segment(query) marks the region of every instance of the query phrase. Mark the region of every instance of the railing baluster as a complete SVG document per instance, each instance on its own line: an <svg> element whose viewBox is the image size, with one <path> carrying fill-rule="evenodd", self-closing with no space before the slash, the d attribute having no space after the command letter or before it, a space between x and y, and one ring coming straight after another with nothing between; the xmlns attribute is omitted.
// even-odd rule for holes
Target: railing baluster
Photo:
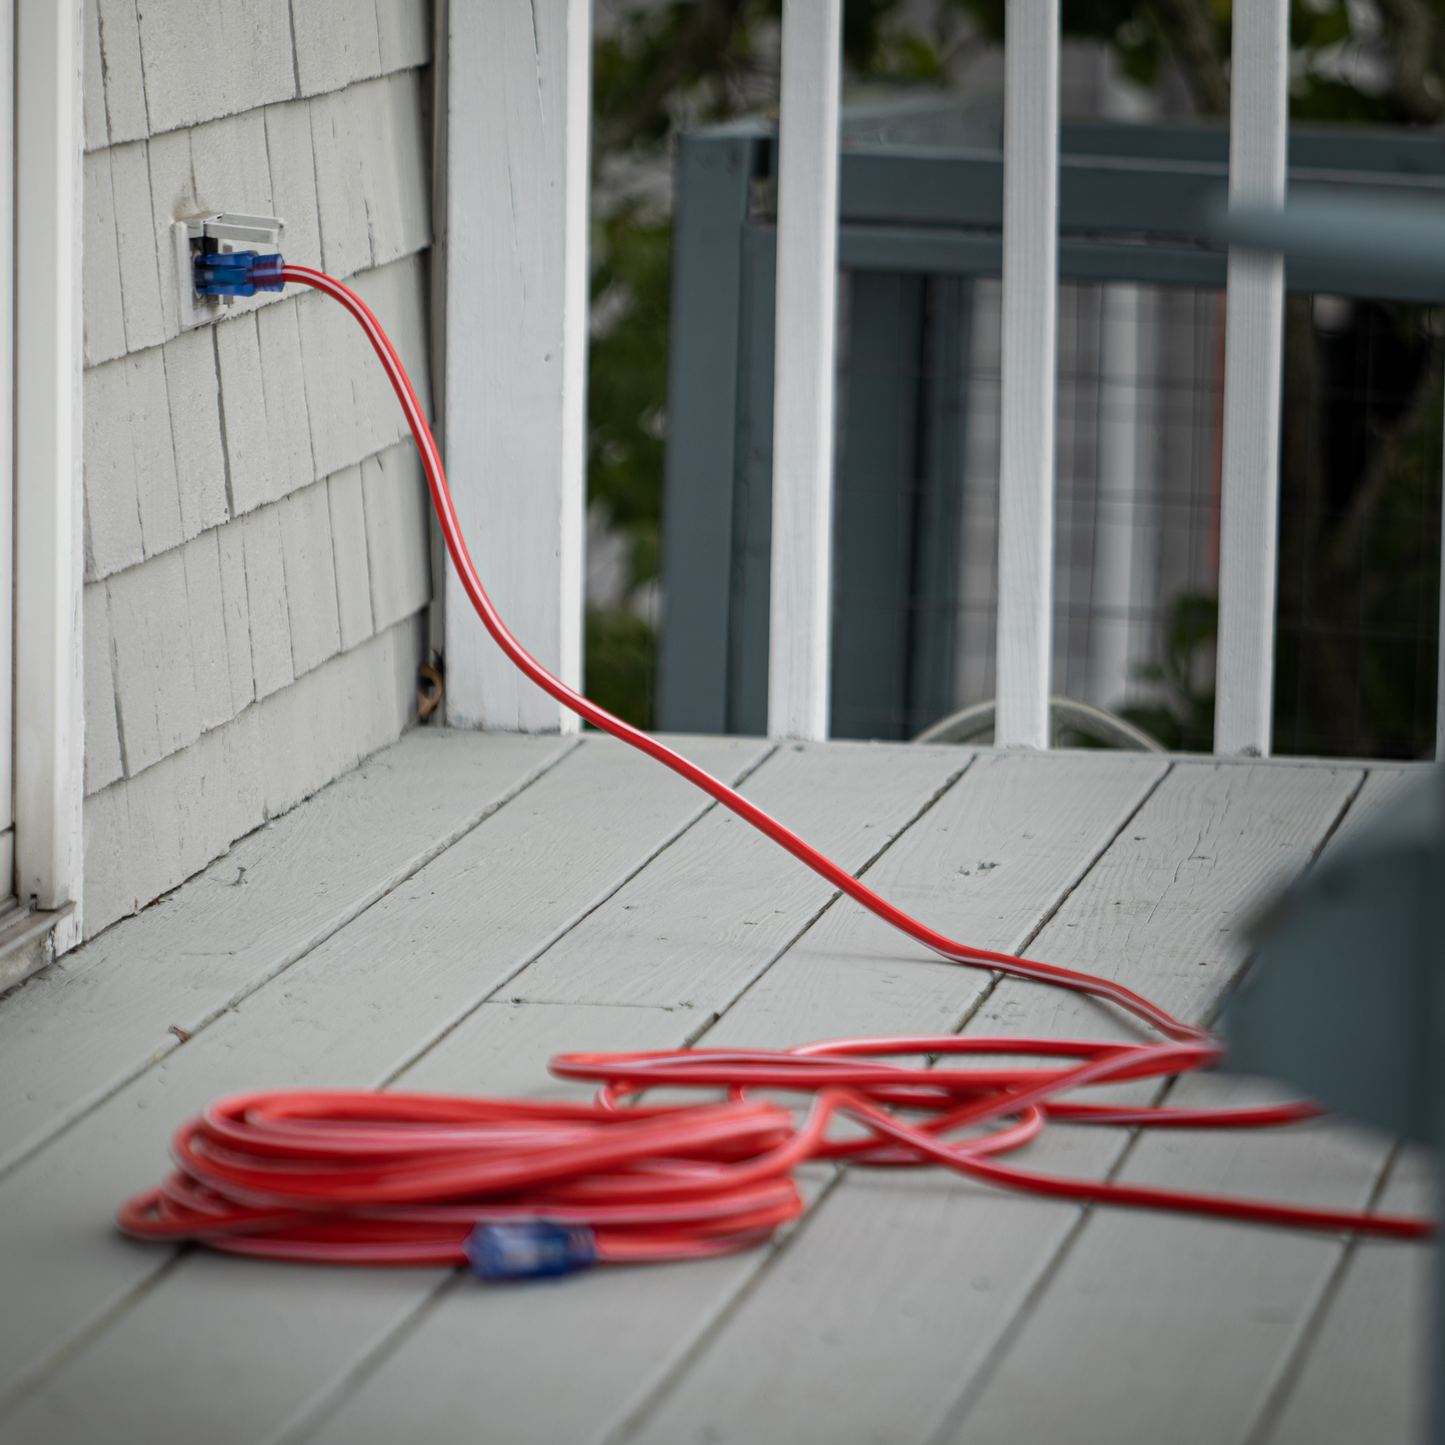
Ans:
<svg viewBox="0 0 1445 1445"><path fill-rule="evenodd" d="M1056 376L1059 0L1008 0L1006 15L1001 423L996 713L995 741L1000 747L1048 747L1052 627Z"/></svg>
<svg viewBox="0 0 1445 1445"><path fill-rule="evenodd" d="M777 277L768 728L769 735L821 739L828 733L831 605L831 557L841 0L785 0L783 8L778 190Z"/></svg>
<svg viewBox="0 0 1445 1445"><path fill-rule="evenodd" d="M1216 686L1215 749L1217 753L1267 756L1271 742L1276 599L1284 276L1282 256L1231 248L1228 265L1220 538L1219 617ZM1233 11L1230 187L1230 201L1283 205L1286 187L1289 62L1288 0L1239 0Z"/></svg>

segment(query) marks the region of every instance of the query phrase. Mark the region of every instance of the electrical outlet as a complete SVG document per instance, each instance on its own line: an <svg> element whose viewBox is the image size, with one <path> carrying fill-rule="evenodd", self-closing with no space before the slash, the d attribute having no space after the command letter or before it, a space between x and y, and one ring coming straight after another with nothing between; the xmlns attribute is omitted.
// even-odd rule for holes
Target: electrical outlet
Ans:
<svg viewBox="0 0 1445 1445"><path fill-rule="evenodd" d="M224 314L223 308L233 304L235 297L200 296L194 289L193 258L204 251L226 253L248 250L266 253L279 251L284 221L278 218L237 213L216 213L174 221L173 229L179 296L179 318L182 331L204 325Z"/></svg>

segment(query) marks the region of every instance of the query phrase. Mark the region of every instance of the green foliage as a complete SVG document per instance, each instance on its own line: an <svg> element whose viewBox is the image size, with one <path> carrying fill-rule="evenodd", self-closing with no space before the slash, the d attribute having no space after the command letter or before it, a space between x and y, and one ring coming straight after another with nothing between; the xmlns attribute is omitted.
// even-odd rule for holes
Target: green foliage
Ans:
<svg viewBox="0 0 1445 1445"><path fill-rule="evenodd" d="M1066 34L1112 43L1126 75L1145 87L1158 83L1165 60L1172 57L1181 68L1201 109L1221 114L1227 91L1225 61L1230 53L1232 5L1229 0L1062 0L1062 26ZM1360 89L1331 73L1343 46L1371 38L1356 31L1347 0L1291 0L1290 29L1294 59L1290 111L1297 120L1398 123L1436 119L1445 88L1434 82L1438 97L1432 101L1430 86L1386 85L1377 93ZM1445 2L1424 0L1417 15L1425 30L1408 33L1395 17L1414 12L1414 6L1380 6L1384 42L1408 54L1423 45L1425 65L1445 58ZM1004 0L953 0L989 37L1003 38Z"/></svg>
<svg viewBox="0 0 1445 1445"><path fill-rule="evenodd" d="M1301 58L1295 63L1291 86L1291 117L1296 120L1359 123L1404 123L1413 118L1397 97L1388 92L1369 94L1316 68L1334 51L1359 37L1354 33L1348 8L1343 0L1293 0L1291 11L1291 44Z"/></svg>
<svg viewBox="0 0 1445 1445"><path fill-rule="evenodd" d="M1169 47L1156 8L1146 0L1061 0L1062 29L1066 35L1105 41L1113 44L1120 55L1123 70L1132 79L1145 86L1157 83L1161 63ZM1001 41L1004 33L1004 0L953 0L958 8L967 13L988 37Z"/></svg>
<svg viewBox="0 0 1445 1445"><path fill-rule="evenodd" d="M586 616L585 651L586 696L609 711L638 728L649 729L653 722L653 677L655 665L656 635L647 623L627 612L589 609Z"/></svg>
<svg viewBox="0 0 1445 1445"><path fill-rule="evenodd" d="M1330 414L1343 400L1322 374L1323 342L1312 326L1308 297L1290 299L1285 368L1286 403L1281 462L1280 574L1273 749L1277 754L1413 758L1430 755L1434 738L1436 639L1432 624L1438 607L1440 506L1442 344L1431 336L1424 307L1362 305L1366 320L1384 328L1383 342L1369 351L1372 383L1366 395L1350 395L1348 422L1366 427L1361 460L1340 466ZM1164 693L1159 705L1124 709L1122 714L1173 750L1211 751L1214 703L1211 657L1217 634L1217 606L1212 596L1186 595L1176 600L1168 618L1165 662L1141 673ZM1349 490L1333 498L1342 474Z"/></svg>
<svg viewBox="0 0 1445 1445"><path fill-rule="evenodd" d="M843 23L844 56L849 68L857 77L906 84L936 82L943 78L943 51L939 36L901 30L897 24L901 8L898 0L845 0Z"/></svg>
<svg viewBox="0 0 1445 1445"><path fill-rule="evenodd" d="M663 478L671 232L669 220L649 220L630 206L596 226L592 291L594 301L603 296L615 298L622 314L592 343L589 365L589 498L604 502L614 522L630 530L635 536L633 585L655 576Z"/></svg>
<svg viewBox="0 0 1445 1445"><path fill-rule="evenodd" d="M596 43L593 56L593 106L599 152L664 141L671 131L675 100L700 90L714 95L714 102L701 108L702 119L728 108L721 96L727 80L752 63L752 24L775 6L753 0L673 0L669 3L634 11L614 31Z"/></svg>
<svg viewBox="0 0 1445 1445"><path fill-rule="evenodd" d="M1217 600L1210 595L1182 594L1172 603L1166 625L1166 646L1164 663L1141 668L1139 676L1158 685L1164 699L1155 706L1124 708L1120 714L1173 751L1211 751L1213 746L1214 696L1212 655L1217 635Z"/></svg>

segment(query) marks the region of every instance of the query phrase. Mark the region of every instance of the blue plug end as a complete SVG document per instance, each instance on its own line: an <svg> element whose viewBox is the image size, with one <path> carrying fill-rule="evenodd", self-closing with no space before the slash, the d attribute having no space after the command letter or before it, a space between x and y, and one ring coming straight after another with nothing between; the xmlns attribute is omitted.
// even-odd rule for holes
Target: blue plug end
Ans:
<svg viewBox="0 0 1445 1445"><path fill-rule="evenodd" d="M485 1223L477 1225L465 1242L464 1249L474 1273L484 1280L497 1281L556 1276L578 1271L592 1265L597 1259L595 1235L590 1228L561 1226L541 1220L528 1220L512 1223Z"/></svg>
<svg viewBox="0 0 1445 1445"><path fill-rule="evenodd" d="M285 284L281 274L285 262L279 253L261 254L254 251L197 253L193 262L194 288L198 294L220 296L252 296L257 290L281 291Z"/></svg>

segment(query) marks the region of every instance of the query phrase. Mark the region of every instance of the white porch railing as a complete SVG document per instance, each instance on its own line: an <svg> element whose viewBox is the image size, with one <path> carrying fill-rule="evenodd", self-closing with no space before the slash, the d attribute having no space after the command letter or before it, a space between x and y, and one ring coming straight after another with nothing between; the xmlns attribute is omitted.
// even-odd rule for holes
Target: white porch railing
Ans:
<svg viewBox="0 0 1445 1445"><path fill-rule="evenodd" d="M1268 755L1271 740L1279 498L1279 458L1284 306L1284 257L1232 247L1228 261L1220 531L1219 624L1216 670L1215 748L1218 753ZM1286 186L1289 63L1288 0L1255 0L1235 6L1233 25L1229 199L1283 206Z"/></svg>
<svg viewBox="0 0 1445 1445"><path fill-rule="evenodd" d="M1051 658L1057 288L1059 0L1008 0L1006 15L1005 176L996 740L1003 746L1047 748ZM820 151L817 128L827 108L821 97L836 85L839 0L812 0L808 25L785 20L780 147L774 497L769 731L776 735L824 737L827 697L819 704L817 679L829 677L829 627L819 624L816 598L800 608L798 580L824 577L831 509L819 490L831 470L831 431L818 420L833 413L832 299L820 306L816 273L806 303L799 300L796 280L835 254L837 207L821 204L833 191L837 157ZM1232 249L1228 273L1215 738L1218 753L1266 756L1270 750L1273 702L1284 278L1282 257ZM1230 198L1282 205L1285 197L1288 105L1288 0L1237 0L1234 10L1230 172ZM1445 630L1442 625L1436 756L1445 758ZM808 478L809 503L799 503L799 478Z"/></svg>
<svg viewBox="0 0 1445 1445"><path fill-rule="evenodd" d="M842 0L784 0L780 107L775 398L768 728L770 735L822 739L828 734L832 519L839 97Z"/></svg>
<svg viewBox="0 0 1445 1445"><path fill-rule="evenodd" d="M995 739L1000 746L1045 748L1049 745L1056 456L1059 0L1008 0L1004 112L1004 180L998 587Z"/></svg>
<svg viewBox="0 0 1445 1445"><path fill-rule="evenodd" d="M449 162L446 444L463 521L504 613L539 656L573 682L580 668L586 273L586 0L537 0L531 13L509 0L501 33L451 12L451 56L497 81L450 100L450 128L497 137L481 158L453 150ZM828 734L841 0L784 0L777 259L777 319L768 729L772 735L820 739ZM996 739L1004 746L1047 748L1052 640L1058 215L1058 0L1007 0L1004 271ZM1237 250L1229 255L1215 737L1219 753L1265 755L1270 751L1276 600L1284 270L1280 259ZM1275 204L1284 201L1288 102L1288 0L1236 0L1229 182L1231 197ZM450 595L446 622L449 718L462 724L547 729L572 721L518 680L482 641L460 596ZM524 104L507 89L533 71L547 83ZM1445 686L1439 689L1436 757L1445 757Z"/></svg>

